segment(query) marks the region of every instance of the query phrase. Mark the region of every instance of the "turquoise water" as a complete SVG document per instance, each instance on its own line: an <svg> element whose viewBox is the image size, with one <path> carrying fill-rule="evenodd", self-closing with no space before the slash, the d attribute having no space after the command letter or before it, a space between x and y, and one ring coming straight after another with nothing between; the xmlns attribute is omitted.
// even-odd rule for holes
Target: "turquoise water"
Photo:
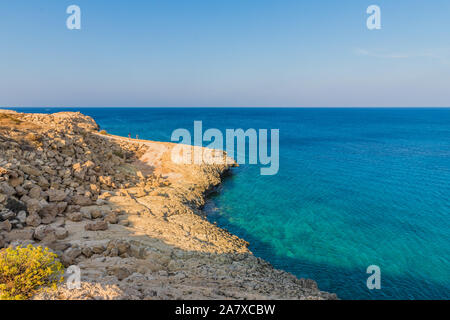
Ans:
<svg viewBox="0 0 450 320"><path fill-rule="evenodd" d="M209 213L209 219L250 242L250 249L258 256L267 260L277 267L317 281L321 289L337 293L342 299L450 299L450 109L124 109L83 109L83 112L94 117L101 127L111 133L126 136L130 133L144 139L170 141L171 132L177 128L186 128L193 131L193 120L202 120L204 128L280 129L280 172L274 176L260 176L258 166L244 165L233 170L234 174L225 180L220 191L211 198L217 208ZM366 267L377 264L381 269L381 290L368 290L366 286ZM42 109L33 111L55 112L55 110Z"/></svg>

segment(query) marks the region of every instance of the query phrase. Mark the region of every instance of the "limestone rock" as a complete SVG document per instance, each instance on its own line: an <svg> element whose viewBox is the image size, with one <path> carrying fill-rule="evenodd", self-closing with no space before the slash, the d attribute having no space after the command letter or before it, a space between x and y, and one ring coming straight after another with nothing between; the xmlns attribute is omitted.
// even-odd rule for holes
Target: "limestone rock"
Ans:
<svg viewBox="0 0 450 320"><path fill-rule="evenodd" d="M12 211L7 209L0 212L0 220L11 220L15 218L16 218L16 214Z"/></svg>
<svg viewBox="0 0 450 320"><path fill-rule="evenodd" d="M85 196L77 195L73 197L72 196L72 200L71 198L73 204L83 206L87 206L92 204L92 200Z"/></svg>
<svg viewBox="0 0 450 320"><path fill-rule="evenodd" d="M35 187L31 188L28 194L28 196L32 198L33 199L38 199L38 201L41 197L42 189L38 186L33 186Z"/></svg>
<svg viewBox="0 0 450 320"><path fill-rule="evenodd" d="M68 219L74 222L78 222L82 221L83 217L82 213L80 212L72 212L74 213L69 213L66 215Z"/></svg>
<svg viewBox="0 0 450 320"><path fill-rule="evenodd" d="M45 225L39 225L35 230L34 234L34 238L38 240L42 240L46 237L52 234L55 235L55 229L52 227Z"/></svg>
<svg viewBox="0 0 450 320"><path fill-rule="evenodd" d="M92 211L91 209L91 215L92 219L104 218L103 217L104 213L100 211L102 210L97 209L93 209Z"/></svg>
<svg viewBox="0 0 450 320"><path fill-rule="evenodd" d="M108 274L113 275L120 281L130 276L132 273L131 271L124 267L117 267L115 266L108 269Z"/></svg>
<svg viewBox="0 0 450 320"><path fill-rule="evenodd" d="M26 223L27 215L26 211L20 211L17 215L17 219L22 223Z"/></svg>
<svg viewBox="0 0 450 320"><path fill-rule="evenodd" d="M8 242L10 242L18 240L32 240L33 238L34 231L31 229L25 229L21 230L15 229L5 234L5 240Z"/></svg>
<svg viewBox="0 0 450 320"><path fill-rule="evenodd" d="M31 214L26 218L26 224L29 226L36 227L40 225L41 223L41 219L39 215L35 213Z"/></svg>
<svg viewBox="0 0 450 320"><path fill-rule="evenodd" d="M14 178L9 180L9 185L14 188L18 187L19 186L24 182L24 179L21 175L20 177Z"/></svg>
<svg viewBox="0 0 450 320"><path fill-rule="evenodd" d="M92 247L92 250L94 254L101 254L107 249L104 246L100 245L96 245Z"/></svg>
<svg viewBox="0 0 450 320"><path fill-rule="evenodd" d="M12 228L12 225L10 221L8 220L4 220L6 221L0 222L0 231L3 231L10 232Z"/></svg>
<svg viewBox="0 0 450 320"><path fill-rule="evenodd" d="M105 216L104 220L110 223L111 224L117 224L119 220L118 219L118 218L115 213L111 212L109 213Z"/></svg>
<svg viewBox="0 0 450 320"><path fill-rule="evenodd" d="M103 231L108 229L108 223L105 221L96 221L98 222L89 223L85 226L85 230L90 231Z"/></svg>
<svg viewBox="0 0 450 320"><path fill-rule="evenodd" d="M47 193L49 197L49 201L52 202L57 202L65 200L66 196L67 196L65 192L61 190L51 189L47 191Z"/></svg>
<svg viewBox="0 0 450 320"><path fill-rule="evenodd" d="M90 258L94 253L91 248L87 247L85 247L82 249L82 253L85 257Z"/></svg>
<svg viewBox="0 0 450 320"><path fill-rule="evenodd" d="M21 165L20 167L21 171L22 171L27 174L33 176L37 177L41 175L41 171L38 169L28 165Z"/></svg>
<svg viewBox="0 0 450 320"><path fill-rule="evenodd" d="M32 214L37 214L43 207L40 201L36 199L29 199L26 204L28 213L31 215Z"/></svg>
<svg viewBox="0 0 450 320"><path fill-rule="evenodd" d="M11 196L15 194L16 192L16 190L11 186L7 183L6 182L2 182L1 184L0 182L0 192L7 195L7 196Z"/></svg>
<svg viewBox="0 0 450 320"><path fill-rule="evenodd" d="M69 233L67 229L60 227L55 229L55 235L58 240L62 240L68 237Z"/></svg>
<svg viewBox="0 0 450 320"><path fill-rule="evenodd" d="M61 258L61 263L62 261L63 265L67 267L74 264L76 258L80 256L82 253L81 249L79 248L68 248L63 254Z"/></svg>

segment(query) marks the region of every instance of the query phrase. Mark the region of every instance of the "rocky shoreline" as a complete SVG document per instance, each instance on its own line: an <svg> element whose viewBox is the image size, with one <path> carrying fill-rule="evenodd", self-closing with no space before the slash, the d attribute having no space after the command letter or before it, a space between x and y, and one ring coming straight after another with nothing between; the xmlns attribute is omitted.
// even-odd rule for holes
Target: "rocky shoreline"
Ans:
<svg viewBox="0 0 450 320"><path fill-rule="evenodd" d="M297 278L291 274L274 268L268 263L252 255L248 248L248 243L209 222L201 213L207 193L220 184L222 175L230 169L229 164L191 165L172 163L170 156L174 144L122 138L102 133L93 119L80 113L64 112L52 114L31 114L0 110L0 248L29 244L46 246L55 252L66 267L76 264L81 269L82 288L70 290L63 284L57 290L41 292L35 299L336 299L336 295L320 291L313 280Z"/></svg>

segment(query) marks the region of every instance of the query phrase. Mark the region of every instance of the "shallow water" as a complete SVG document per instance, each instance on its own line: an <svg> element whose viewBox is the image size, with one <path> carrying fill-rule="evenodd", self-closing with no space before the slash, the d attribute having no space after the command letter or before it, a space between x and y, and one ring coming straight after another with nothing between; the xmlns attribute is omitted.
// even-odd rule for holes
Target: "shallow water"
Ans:
<svg viewBox="0 0 450 320"><path fill-rule="evenodd" d="M254 254L267 260L276 267L317 281L321 289L336 293L344 299L450 299L450 109L128 109L87 109L81 110L92 117L109 133L125 136L138 134L141 139L169 141L173 130L179 128L193 129L193 120L202 120L204 128L280 129L280 172L274 176L260 176L258 166L246 165L233 169L234 174L225 180L220 193L212 196L216 209L210 211L209 219L250 242L250 248ZM381 290L368 290L366 286L366 267L377 264L381 269ZM26 112L55 112L55 109L19 109Z"/></svg>

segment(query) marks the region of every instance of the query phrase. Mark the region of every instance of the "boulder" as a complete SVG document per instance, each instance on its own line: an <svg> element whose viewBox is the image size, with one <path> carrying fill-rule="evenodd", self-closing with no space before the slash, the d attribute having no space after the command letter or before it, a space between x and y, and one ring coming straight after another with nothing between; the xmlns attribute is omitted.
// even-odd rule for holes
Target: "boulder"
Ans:
<svg viewBox="0 0 450 320"><path fill-rule="evenodd" d="M9 180L9 185L14 188L18 187L19 186L24 182L24 179L21 175L20 177L14 178Z"/></svg>
<svg viewBox="0 0 450 320"><path fill-rule="evenodd" d="M29 199L26 204L27 207L26 208L29 214L37 214L43 207L41 203L41 202L36 199Z"/></svg>
<svg viewBox="0 0 450 320"><path fill-rule="evenodd" d="M26 211L20 211L17 215L16 217L20 222L21 224L26 223L27 214Z"/></svg>
<svg viewBox="0 0 450 320"><path fill-rule="evenodd" d="M124 267L121 267L116 266L108 268L108 274L110 275L114 275L120 281L130 276L132 273L131 271Z"/></svg>
<svg viewBox="0 0 450 320"><path fill-rule="evenodd" d="M39 225L35 230L34 234L34 238L38 240L42 240L52 234L55 235L55 229L49 226L45 225Z"/></svg>
<svg viewBox="0 0 450 320"><path fill-rule="evenodd" d="M49 224L53 223L56 219L54 216L47 214L43 214L45 215L41 215L41 223L44 224L48 225Z"/></svg>
<svg viewBox="0 0 450 320"><path fill-rule="evenodd" d="M39 213L42 215L50 215L54 217L55 217L58 215L63 213L67 207L67 202L63 202L53 203L54 202L50 203L42 209L41 210Z"/></svg>
<svg viewBox="0 0 450 320"><path fill-rule="evenodd" d="M39 215L35 213L31 214L26 218L26 224L30 226L35 227L39 226L41 223L41 219Z"/></svg>
<svg viewBox="0 0 450 320"><path fill-rule="evenodd" d="M49 197L49 201L52 202L57 202L65 200L66 196L67 196L65 192L61 190L51 189L47 191L47 193Z"/></svg>
<svg viewBox="0 0 450 320"><path fill-rule="evenodd" d="M47 179L46 179L42 176L40 176L38 180L38 185L42 188L47 189L50 185Z"/></svg>
<svg viewBox="0 0 450 320"><path fill-rule="evenodd" d="M41 199L41 197L42 189L38 186L37 185L30 189L30 190L28 194L29 197L33 199Z"/></svg>
<svg viewBox="0 0 450 320"><path fill-rule="evenodd" d="M0 220L11 220L15 218L16 218L16 214L14 212L7 209L6 210L2 210L0 213Z"/></svg>
<svg viewBox="0 0 450 320"><path fill-rule="evenodd" d="M104 217L103 216L103 212L100 212L102 211L98 209L94 209L92 210L91 211L91 215L92 219L96 219Z"/></svg>
<svg viewBox="0 0 450 320"><path fill-rule="evenodd" d="M91 248L87 247L85 247L82 249L82 253L85 257L90 258L94 253Z"/></svg>
<svg viewBox="0 0 450 320"><path fill-rule="evenodd" d="M56 232L52 232L50 233L49 233L41 240L42 244L51 248L55 246L52 246L57 243L57 239L55 233Z"/></svg>
<svg viewBox="0 0 450 320"><path fill-rule="evenodd" d="M8 220L4 220L6 221L0 222L0 231L3 231L10 232L12 228L12 225L10 221Z"/></svg>
<svg viewBox="0 0 450 320"><path fill-rule="evenodd" d="M92 247L92 250L94 254L101 254L107 249L104 246L100 245L96 245Z"/></svg>
<svg viewBox="0 0 450 320"><path fill-rule="evenodd" d="M66 216L68 219L74 222L78 222L82 221L83 217L82 213L80 212L75 212L71 213L68 213Z"/></svg>
<svg viewBox="0 0 450 320"><path fill-rule="evenodd" d="M115 240L113 241L111 241L108 243L107 250L112 250L113 248L117 248L119 255L121 255L125 253L129 253L129 251L131 247L131 245L125 241Z"/></svg>
<svg viewBox="0 0 450 320"><path fill-rule="evenodd" d="M10 232L5 234L5 238L6 242L10 242L18 240L31 240L33 239L33 235L34 233L32 229L25 229L19 230L15 229Z"/></svg>
<svg viewBox="0 0 450 320"><path fill-rule="evenodd" d="M11 186L7 183L6 182L2 182L1 184L0 182L0 192L7 195L7 196L11 196L15 194L16 192L16 190Z"/></svg>
<svg viewBox="0 0 450 320"><path fill-rule="evenodd" d="M68 248L63 254L61 258L61 263L62 261L63 265L67 267L74 264L76 258L80 256L82 253L81 249L76 247L70 247L72 248Z"/></svg>
<svg viewBox="0 0 450 320"><path fill-rule="evenodd" d="M69 234L67 229L60 227L55 229L55 235L58 240L62 240L68 237Z"/></svg>
<svg viewBox="0 0 450 320"><path fill-rule="evenodd" d="M31 176L33 176L37 177L41 175L43 173L38 169L28 165L21 165L20 168L20 170L27 174Z"/></svg>
<svg viewBox="0 0 450 320"><path fill-rule="evenodd" d="M118 219L118 218L115 213L111 212L109 213L105 216L104 220L111 224L117 224L119 220Z"/></svg>
<svg viewBox="0 0 450 320"><path fill-rule="evenodd" d="M81 206L87 206L92 204L92 200L89 198L85 196L79 195L75 195L71 200L73 204Z"/></svg>
<svg viewBox="0 0 450 320"><path fill-rule="evenodd" d="M108 223L105 221L96 221L98 222L89 223L85 226L85 230L90 231L103 231L108 229Z"/></svg>
<svg viewBox="0 0 450 320"><path fill-rule="evenodd" d="M27 194L27 192L22 186L18 186L14 189L16 189L16 193L19 197L23 196Z"/></svg>

